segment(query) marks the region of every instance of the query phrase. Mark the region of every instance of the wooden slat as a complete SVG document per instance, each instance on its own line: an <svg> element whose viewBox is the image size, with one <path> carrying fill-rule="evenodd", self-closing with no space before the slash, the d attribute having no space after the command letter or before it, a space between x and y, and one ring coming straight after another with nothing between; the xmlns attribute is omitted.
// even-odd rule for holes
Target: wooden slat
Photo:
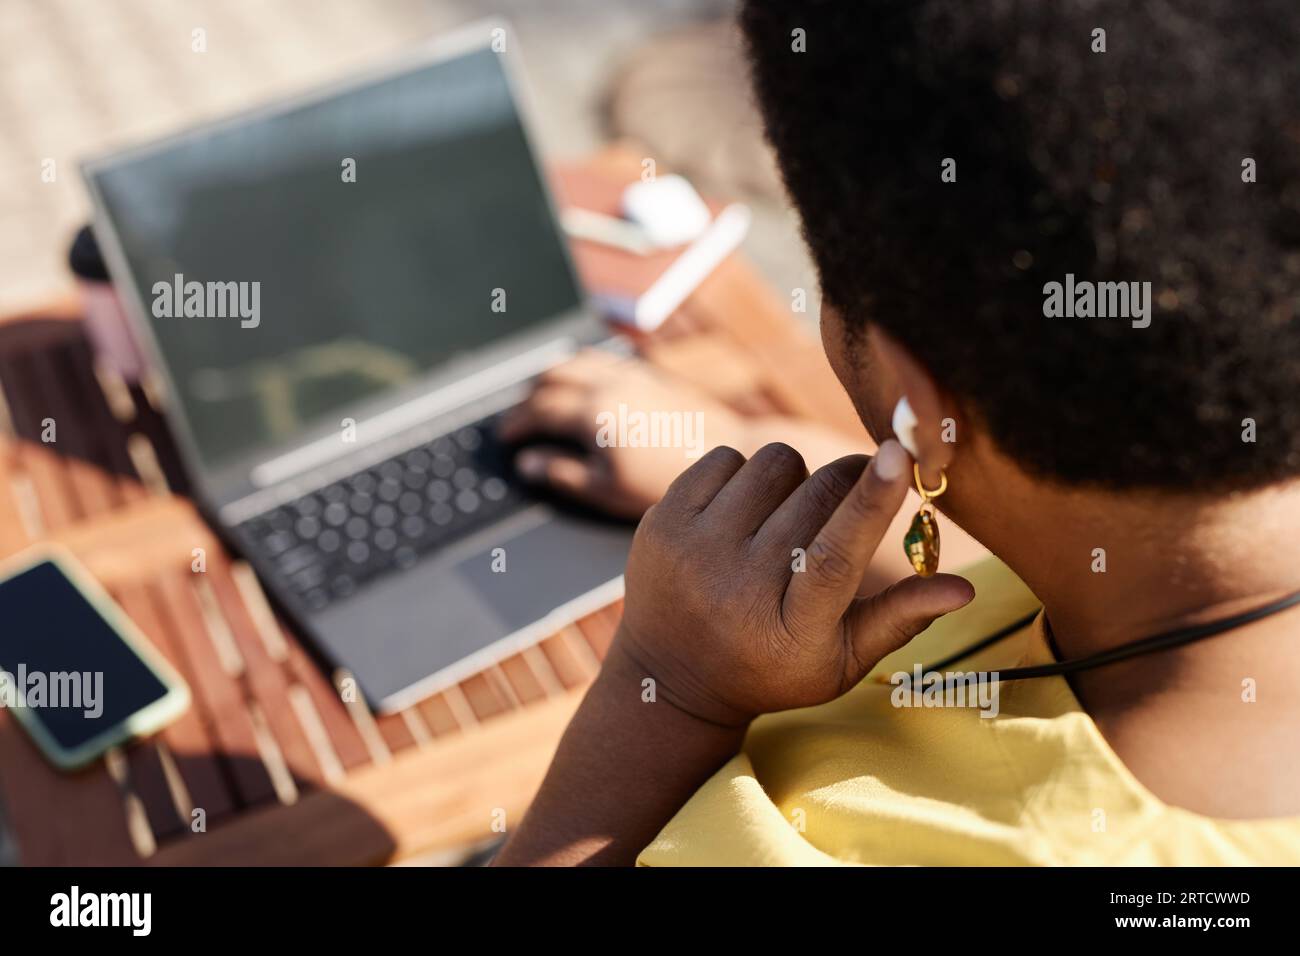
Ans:
<svg viewBox="0 0 1300 956"><path fill-rule="evenodd" d="M78 516L73 492L66 472L56 454L41 442L42 423L49 413L42 400L26 355L0 350L0 380L16 434L21 439L16 446L16 464L28 477L40 503L40 518L44 528L54 530L69 526Z"/></svg>
<svg viewBox="0 0 1300 956"><path fill-rule="evenodd" d="M89 425L101 451L103 464L112 474L117 485L117 498L123 505L141 500L147 493L135 472L126 446L127 430L114 414L96 373L93 354L87 341L82 336L71 346L76 372L70 385L75 391L75 399ZM118 387L126 392L125 384L118 381Z"/></svg>
<svg viewBox="0 0 1300 956"><path fill-rule="evenodd" d="M70 526L75 520L74 500L66 479L66 474L60 466L58 459L42 445L24 441L18 445L16 456L21 470L29 481L38 502L41 530L55 532Z"/></svg>
<svg viewBox="0 0 1300 956"><path fill-rule="evenodd" d="M375 721L389 751L394 754L416 745L415 739L410 727L401 714L376 716Z"/></svg>
<svg viewBox="0 0 1300 956"><path fill-rule="evenodd" d="M238 683L227 674L205 627L202 611L188 578L190 571L166 573L159 578L157 592L165 618L169 620L176 644L188 665L187 677L190 681L195 700L221 756L224 770L233 782L234 791L241 805L253 807L276 798L274 786L258 749L255 730Z"/></svg>
<svg viewBox="0 0 1300 956"><path fill-rule="evenodd" d="M140 799L149 827L156 841L160 841L175 837L188 829L189 821L182 818L171 791L157 740L152 739L136 743L127 750L126 755L131 790Z"/></svg>
<svg viewBox="0 0 1300 956"><path fill-rule="evenodd" d="M285 631L289 655L286 666L292 679L305 688L325 730L340 764L349 771L372 762L369 749L352 719L347 712L336 690L322 672L320 666L303 648L286 627Z"/></svg>
<svg viewBox="0 0 1300 956"><path fill-rule="evenodd" d="M561 633L552 636L542 641L540 647L565 689L584 686L595 675L595 668L576 652L573 641Z"/></svg>
<svg viewBox="0 0 1300 956"><path fill-rule="evenodd" d="M277 744L295 780L310 785L324 784L324 772L304 731L290 705L288 676L280 664L271 658L231 574L229 562L224 554L217 552L210 554L205 578L247 668L247 680L250 691L259 704Z"/></svg>
<svg viewBox="0 0 1300 956"><path fill-rule="evenodd" d="M509 682L514 693L524 707L547 697L546 687L523 655L515 655L501 662L500 670Z"/></svg>
<svg viewBox="0 0 1300 956"><path fill-rule="evenodd" d="M531 673L542 687L547 697L561 696L565 691L563 684L547 656L538 643L524 649L520 655L526 662Z"/></svg>
<svg viewBox="0 0 1300 956"><path fill-rule="evenodd" d="M118 504L116 482L106 470L107 460L100 442L92 433L92 421L73 399L72 391L77 388L77 370L70 349L66 346L35 352L29 358L41 406L56 424L56 443L49 446L61 458L79 517L89 518L109 512Z"/></svg>
<svg viewBox="0 0 1300 956"><path fill-rule="evenodd" d="M7 557L28 544L29 539L19 497L27 480L25 476L18 472L15 442L10 437L0 436L0 558Z"/></svg>
<svg viewBox="0 0 1300 956"><path fill-rule="evenodd" d="M161 737L170 751L193 807L202 808L209 823L215 823L235 810L235 798L219 759L210 733L197 703L193 703L186 712L162 731ZM173 639L161 615L157 601L144 584L129 584L116 589L115 597L134 622L193 688L190 664Z"/></svg>
<svg viewBox="0 0 1300 956"><path fill-rule="evenodd" d="M460 683L460 687L479 721L486 720L511 709L510 701L482 673Z"/></svg>
<svg viewBox="0 0 1300 956"><path fill-rule="evenodd" d="M597 658L603 660L612 641L622 616L622 601L620 600L614 604L599 610L577 622L577 627Z"/></svg>
<svg viewBox="0 0 1300 956"><path fill-rule="evenodd" d="M136 417L132 425L133 432L147 438L168 486L174 493L185 494L188 490L188 482L176 447L164 418L151 403L143 388L138 385L130 385L130 394L136 406Z"/></svg>
<svg viewBox="0 0 1300 956"><path fill-rule="evenodd" d="M440 694L423 701L417 706L430 731L436 737L458 733L461 728L445 696Z"/></svg>

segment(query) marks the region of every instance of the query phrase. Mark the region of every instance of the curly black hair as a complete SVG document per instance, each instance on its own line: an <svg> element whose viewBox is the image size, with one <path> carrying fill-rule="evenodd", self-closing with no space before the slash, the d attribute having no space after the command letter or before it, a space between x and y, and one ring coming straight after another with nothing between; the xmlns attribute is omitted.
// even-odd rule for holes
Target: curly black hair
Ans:
<svg viewBox="0 0 1300 956"><path fill-rule="evenodd" d="M1063 482L1123 489L1235 490L1263 486L1300 474L1300 4L1282 0L745 0L740 11L760 110L820 276L823 293L854 330L874 322L908 347L983 425L1001 448L1033 473ZM1122 318L1047 318L1043 288L1069 274L1080 280L1151 282L1151 324L1143 329ZM955 160L956 182L942 181L944 160Z"/></svg>

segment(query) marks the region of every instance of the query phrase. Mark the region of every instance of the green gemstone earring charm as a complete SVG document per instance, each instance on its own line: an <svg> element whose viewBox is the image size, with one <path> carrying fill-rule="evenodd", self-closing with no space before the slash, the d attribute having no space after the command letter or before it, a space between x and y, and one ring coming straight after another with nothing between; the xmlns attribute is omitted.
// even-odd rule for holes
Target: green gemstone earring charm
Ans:
<svg viewBox="0 0 1300 956"><path fill-rule="evenodd" d="M925 578L937 573L940 553L940 536L932 500L945 492L947 487L946 473L941 469L939 486L934 489L925 489L918 464L914 462L914 478L917 490L921 497L922 503L904 538L904 549L916 573Z"/></svg>

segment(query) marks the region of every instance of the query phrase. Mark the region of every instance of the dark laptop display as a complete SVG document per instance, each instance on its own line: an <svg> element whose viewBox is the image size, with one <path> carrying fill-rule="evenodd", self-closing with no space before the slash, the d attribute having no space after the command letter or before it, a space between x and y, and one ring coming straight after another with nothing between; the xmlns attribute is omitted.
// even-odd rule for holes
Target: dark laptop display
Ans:
<svg viewBox="0 0 1300 956"><path fill-rule="evenodd" d="M200 459L209 466L301 435L302 428L378 392L413 382L457 357L513 332L576 308L580 300L497 53L482 49L318 102L180 141L131 162L104 169L96 181L164 354ZM177 273L188 283L259 283L257 325L238 316L158 316L154 284L165 283L171 301Z"/></svg>

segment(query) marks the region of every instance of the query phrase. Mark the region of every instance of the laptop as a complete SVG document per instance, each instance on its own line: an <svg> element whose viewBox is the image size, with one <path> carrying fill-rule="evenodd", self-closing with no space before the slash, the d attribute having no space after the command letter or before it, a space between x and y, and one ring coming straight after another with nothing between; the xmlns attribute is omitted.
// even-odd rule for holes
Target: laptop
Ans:
<svg viewBox="0 0 1300 956"><path fill-rule="evenodd" d="M231 546L249 560L273 600L332 666L348 671L372 707L390 713L446 688L619 596L632 529L535 497L519 482L493 432L497 417L526 394L530 379L587 345L609 344L609 336L584 300L526 130L514 77L515 37L498 53L505 27L492 22L468 28L380 72L83 164L95 211L94 229L115 282L159 373L174 434L201 509Z"/></svg>

